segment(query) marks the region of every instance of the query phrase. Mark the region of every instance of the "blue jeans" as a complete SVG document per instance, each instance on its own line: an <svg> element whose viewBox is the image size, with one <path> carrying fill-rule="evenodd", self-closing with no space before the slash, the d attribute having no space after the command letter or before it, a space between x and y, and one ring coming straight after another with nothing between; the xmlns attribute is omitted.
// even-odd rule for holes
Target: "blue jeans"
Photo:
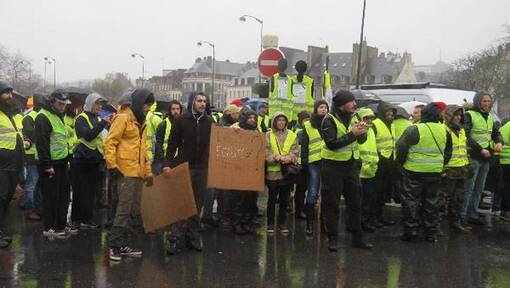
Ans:
<svg viewBox="0 0 510 288"><path fill-rule="evenodd" d="M464 198L464 202L461 214L462 219L472 219L474 220L479 219L478 208L480 203L481 193L485 186L485 183L490 166L490 162L474 159L472 159L473 177L465 179L464 186L465 191Z"/></svg>
<svg viewBox="0 0 510 288"><path fill-rule="evenodd" d="M314 204L317 202L320 188L320 183L321 171L322 165L320 161L316 161L318 162L310 163L308 166L309 175L308 180L308 192L306 198L306 204Z"/></svg>
<svg viewBox="0 0 510 288"><path fill-rule="evenodd" d="M22 206L24 210L28 212L33 211L41 211L41 195L39 187L37 184L38 183L39 175L37 165L31 164L27 164L25 170L25 179L26 177L22 202Z"/></svg>

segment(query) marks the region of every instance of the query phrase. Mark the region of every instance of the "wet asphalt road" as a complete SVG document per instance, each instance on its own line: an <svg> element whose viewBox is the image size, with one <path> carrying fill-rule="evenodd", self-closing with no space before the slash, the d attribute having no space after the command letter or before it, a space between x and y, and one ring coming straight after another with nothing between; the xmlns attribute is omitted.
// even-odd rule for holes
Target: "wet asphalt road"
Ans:
<svg viewBox="0 0 510 288"><path fill-rule="evenodd" d="M367 235L367 239L377 246L371 252L349 247L350 237L344 233L340 237L340 250L336 253L329 253L324 235L315 234L313 238L306 238L304 234L304 221L291 222L292 235L286 236L278 235L267 237L264 229L258 229L257 235L237 236L222 230L205 230L204 235L204 249L203 253L187 251L176 256L166 256L163 251L161 234L139 235L133 239L136 247L142 247L144 254L141 259L124 259L120 264L112 264L108 259L106 230L85 231L67 240L50 241L42 236L42 223L24 221L21 211L13 205L10 209L9 221L14 243L7 249L0 250L0 287L230 287L486 287L510 288L510 225L494 220L493 230L476 229L472 235L451 235L434 244L424 242L414 243L402 243L398 238L400 226L392 226ZM393 216L397 218L399 214L398 208L391 208Z"/></svg>

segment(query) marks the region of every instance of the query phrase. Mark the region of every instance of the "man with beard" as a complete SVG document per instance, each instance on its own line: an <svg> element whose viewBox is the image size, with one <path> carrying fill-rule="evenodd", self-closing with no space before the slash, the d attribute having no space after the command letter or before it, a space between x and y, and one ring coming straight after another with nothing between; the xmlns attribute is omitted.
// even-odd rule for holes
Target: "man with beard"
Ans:
<svg viewBox="0 0 510 288"><path fill-rule="evenodd" d="M322 165L322 177L324 185L323 194L325 220L328 237L328 249L335 253L338 249L337 241L340 211L340 200L342 193L345 199L348 216L346 225L348 231L352 232L352 247L364 249L372 249L372 245L362 240L360 187L359 183L360 173L360 161L358 144L364 143L367 138L366 134L368 126L363 122L352 124L352 116L356 109L356 102L353 94L348 91L338 91L333 99L332 112L325 117L321 126L321 133L325 144L321 151Z"/></svg>
<svg viewBox="0 0 510 288"><path fill-rule="evenodd" d="M212 193L207 194L207 174L210 136L212 119L209 115L209 101L207 96L203 92L191 93L188 99L188 104L187 111L181 116L175 119L171 130L163 168L163 173L170 173L171 169L184 162L189 162L190 173L197 211L201 210L207 197L213 196ZM197 251L202 251L203 248L201 236L199 230L200 218L198 214L176 225L172 235L171 244L176 248L171 251L178 251L183 239L188 247Z"/></svg>
<svg viewBox="0 0 510 288"><path fill-rule="evenodd" d="M106 164L111 177L116 179L118 203L112 228L109 232L110 261L120 261L122 256L133 257L142 257L142 251L128 246L129 232L136 228L141 228L140 203L144 181L149 188L153 183L151 164L147 154L146 139L147 135L145 121L146 115L155 100L153 95L148 89L142 88L133 91L130 96L131 104L121 105L120 109L113 119L104 146Z"/></svg>
<svg viewBox="0 0 510 288"><path fill-rule="evenodd" d="M182 106L180 102L176 100L172 100L169 104L169 108L168 115L165 120L161 122L157 128L155 138L156 142L154 159L154 163L160 163L162 164L165 158L171 131L172 125L176 118L182 114L183 110ZM157 172L156 176L163 172L158 170L152 172Z"/></svg>
<svg viewBox="0 0 510 288"><path fill-rule="evenodd" d="M11 242L11 237L5 235L5 217L7 209L17 186L20 173L23 168L24 146L25 144L23 140L21 123L13 118L18 111L12 94L13 88L8 82L0 80L0 184L0 248L7 248Z"/></svg>
<svg viewBox="0 0 510 288"><path fill-rule="evenodd" d="M66 107L70 103L68 95L56 89L50 96L48 104L40 110L35 120L36 142L37 153L39 158L39 176L43 201L43 216L44 228L43 235L50 238L63 238L70 232L74 234L78 230L70 229L66 229L68 207L70 199L70 188L68 168L69 145L68 140L68 130L63 119Z"/></svg>

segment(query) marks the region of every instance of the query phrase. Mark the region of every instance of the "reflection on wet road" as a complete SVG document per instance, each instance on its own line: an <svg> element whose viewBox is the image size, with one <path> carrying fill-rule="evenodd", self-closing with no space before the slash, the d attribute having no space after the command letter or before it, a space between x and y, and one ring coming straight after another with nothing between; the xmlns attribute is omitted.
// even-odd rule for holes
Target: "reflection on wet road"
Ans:
<svg viewBox="0 0 510 288"><path fill-rule="evenodd" d="M11 207L9 219L13 241L11 248L0 251L0 287L320 287L510 287L510 225L494 221L494 229L490 231L477 230L471 235L456 235L441 239L437 244L421 243L403 243L398 239L399 227L395 226L366 236L377 246L372 252L350 248L349 235L342 234L340 251L336 253L328 253L325 236L317 235L313 238L305 238L304 222L293 222L291 226L295 232L286 237L279 235L267 237L263 229L259 229L256 236L235 236L228 232L208 230L204 233L204 253L187 251L176 256L164 256L160 234L141 235L134 238L134 243L144 251L143 259L124 259L120 264L112 264L107 260L106 231L86 231L67 240L50 241L42 237L42 227L40 223L26 222L15 207Z"/></svg>

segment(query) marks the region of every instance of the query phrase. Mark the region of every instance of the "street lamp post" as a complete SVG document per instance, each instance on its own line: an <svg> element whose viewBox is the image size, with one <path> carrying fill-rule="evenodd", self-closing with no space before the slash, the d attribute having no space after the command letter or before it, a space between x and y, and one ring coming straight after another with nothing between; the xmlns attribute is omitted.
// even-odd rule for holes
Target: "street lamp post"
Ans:
<svg viewBox="0 0 510 288"><path fill-rule="evenodd" d="M263 49L263 26L264 28L263 20L254 16L248 15L244 15L239 18L239 20L242 22L246 22L246 17L251 18L258 22L261 26L260 33L260 53L262 53ZM261 83L261 76L259 72L259 83Z"/></svg>
<svg viewBox="0 0 510 288"><path fill-rule="evenodd" d="M197 44L197 46L202 46L204 42L206 44L207 44L211 47L212 47L213 54L212 59L212 69L211 92L211 102L214 107L214 94L215 88L214 84L215 80L215 46L214 44L207 41L199 41Z"/></svg>
<svg viewBox="0 0 510 288"><path fill-rule="evenodd" d="M144 85L144 58L145 60L144 56L138 53L135 53L131 54L132 59L133 58L136 58L137 56L141 58L142 60L142 88Z"/></svg>
<svg viewBox="0 0 510 288"><path fill-rule="evenodd" d="M52 57L44 57L45 63L45 81L43 82L46 82L46 64L52 64L52 62L54 66L53 73L54 74L53 81L53 89L56 89L56 59ZM45 85L44 86L45 88Z"/></svg>
<svg viewBox="0 0 510 288"><path fill-rule="evenodd" d="M361 63L363 40L365 16L366 4L366 0L364 0L363 5L363 10L361 28L360 38L357 63L357 72L356 85L356 89L359 89L360 80L361 72Z"/></svg>

